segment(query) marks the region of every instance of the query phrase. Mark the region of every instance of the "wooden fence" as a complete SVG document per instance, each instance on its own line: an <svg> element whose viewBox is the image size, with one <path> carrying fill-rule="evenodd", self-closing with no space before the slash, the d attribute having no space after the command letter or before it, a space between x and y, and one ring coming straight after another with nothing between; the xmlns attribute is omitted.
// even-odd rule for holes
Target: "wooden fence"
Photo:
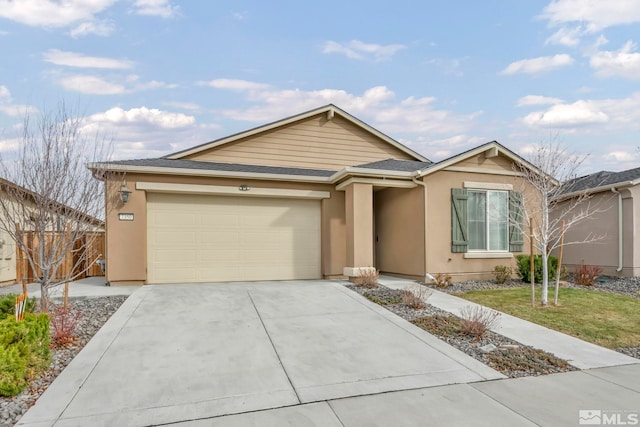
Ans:
<svg viewBox="0 0 640 427"><path fill-rule="evenodd" d="M77 279L93 276L103 276L104 274L99 266L94 262L101 254L104 258L105 240L104 232L88 232L83 236L74 242L73 249L68 251L64 255L64 260L59 268L57 276L60 278L65 277L72 273L78 274ZM26 255L22 249L21 245L16 244L16 277L18 282L30 283L35 281L35 277L27 259ZM40 243L38 235L33 232L23 232L23 238L25 243L31 253L36 253ZM64 237L65 232L49 232L45 235L44 244L47 245L55 238Z"/></svg>

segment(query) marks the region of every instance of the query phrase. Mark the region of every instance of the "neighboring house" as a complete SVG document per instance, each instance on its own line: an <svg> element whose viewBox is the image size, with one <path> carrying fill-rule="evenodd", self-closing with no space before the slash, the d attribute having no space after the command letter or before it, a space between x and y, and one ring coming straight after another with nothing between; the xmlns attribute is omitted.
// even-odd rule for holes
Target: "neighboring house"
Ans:
<svg viewBox="0 0 640 427"><path fill-rule="evenodd" d="M16 247L16 242L3 226L0 220L0 284L11 284L24 279L33 280L32 273L20 249ZM28 203L35 197L35 193L8 180L0 178L0 196L7 203L7 191L13 193L17 192L22 195L21 199L25 201L26 210L19 208L15 210L17 216L22 216L24 212L28 212L33 205ZM82 219L83 225L87 230L100 234L104 231L104 221L82 213L78 211L73 211L78 213L72 217ZM25 239L30 240L28 222L23 218L16 217L9 225L22 224L22 229L25 233ZM99 246L104 239L90 239L96 251L104 251ZM74 208L59 204L55 209L59 212L69 212ZM51 228L50 232L63 232L61 221L56 221L56 226ZM100 275L99 268L90 267L91 275ZM74 253L68 256L73 257Z"/></svg>
<svg viewBox="0 0 640 427"><path fill-rule="evenodd" d="M591 217L577 224L566 232L565 242L579 242L591 237L602 237L602 239L592 243L566 245L563 252L563 263L571 273L576 266L582 264L602 267L604 275L633 276L640 276L640 240L635 240L640 238L640 167L620 172L601 171L587 176L575 179L569 186L569 193L562 196L569 199L587 193L591 196L587 202L592 210L596 211Z"/></svg>
<svg viewBox="0 0 640 427"><path fill-rule="evenodd" d="M513 255L523 250L523 237L508 219L515 219L521 198L516 191L521 180L514 164L529 164L495 141L435 163L338 108L330 105L160 158L89 164L91 169L126 173L125 190L131 192L126 203L113 198L107 219L107 281L118 284L314 279L357 276L362 269L374 267L382 272L422 280L426 274L449 273L457 280L489 276L497 264L513 265ZM122 176L108 181L110 190L122 186Z"/></svg>

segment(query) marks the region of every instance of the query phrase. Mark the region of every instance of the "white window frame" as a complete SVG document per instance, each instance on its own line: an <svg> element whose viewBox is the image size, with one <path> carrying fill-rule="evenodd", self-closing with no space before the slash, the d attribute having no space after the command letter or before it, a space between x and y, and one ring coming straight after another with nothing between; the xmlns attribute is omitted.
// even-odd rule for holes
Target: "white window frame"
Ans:
<svg viewBox="0 0 640 427"><path fill-rule="evenodd" d="M509 251L509 195L508 190L483 188L469 188L468 192L485 193L485 249L468 249L469 256L465 256L465 258L477 258L484 257L497 258L508 257L512 257L512 255ZM506 204L507 202L506 221L507 225L506 230L506 249L494 250L489 249L491 245L490 237L489 224L490 207L488 202L490 193L506 193ZM467 218L467 229L469 229L468 223L470 218ZM475 254L480 255L481 256L472 256Z"/></svg>

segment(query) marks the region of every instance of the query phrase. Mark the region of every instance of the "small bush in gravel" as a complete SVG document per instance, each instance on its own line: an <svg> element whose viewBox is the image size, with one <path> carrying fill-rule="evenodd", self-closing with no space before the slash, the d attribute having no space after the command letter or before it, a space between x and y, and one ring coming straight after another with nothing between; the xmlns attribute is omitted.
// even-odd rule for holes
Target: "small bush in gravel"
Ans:
<svg viewBox="0 0 640 427"><path fill-rule="evenodd" d="M15 314L15 301L18 294L6 294L0 298L0 318L7 314ZM35 298L31 298L26 300L25 312L30 313L34 311L36 304Z"/></svg>
<svg viewBox="0 0 640 427"><path fill-rule="evenodd" d="M574 282L579 285L588 286L593 286L595 282L602 273L602 269L598 266L581 264L582 265L577 266L574 273Z"/></svg>
<svg viewBox="0 0 640 427"><path fill-rule="evenodd" d="M365 291L362 295L366 298L375 303L383 306L387 305L400 304L402 301L402 291L398 290L393 290L386 288L380 288L373 290L369 291Z"/></svg>
<svg viewBox="0 0 640 427"><path fill-rule="evenodd" d="M505 284L510 278L511 280L512 272L512 268L507 266L501 265L499 265L494 267L494 272L495 280L497 284Z"/></svg>
<svg viewBox="0 0 640 427"><path fill-rule="evenodd" d="M363 287L372 289L378 287L379 272L372 268L370 269L361 270L359 274L354 281L355 286Z"/></svg>
<svg viewBox="0 0 640 427"><path fill-rule="evenodd" d="M499 320L500 313L481 306L465 306L460 311L461 322L460 324L462 332L469 335L477 337L481 337L487 333L491 329L496 326Z"/></svg>
<svg viewBox="0 0 640 427"><path fill-rule="evenodd" d="M446 337L454 337L460 335L460 319L452 315L444 315L436 314L436 315L424 317L412 321L412 323L434 335Z"/></svg>
<svg viewBox="0 0 640 427"><path fill-rule="evenodd" d="M514 351L507 349L503 349L487 354L488 365L501 372L522 372L527 373L548 371L550 367L555 368L565 369L570 366L567 362L549 353L530 347L521 347L518 351Z"/></svg>
<svg viewBox="0 0 640 427"><path fill-rule="evenodd" d="M80 312L73 312L70 308L60 305L52 308L51 313L51 324L53 328L53 344L57 347L62 347L73 344L76 340L75 331L80 315Z"/></svg>
<svg viewBox="0 0 640 427"><path fill-rule="evenodd" d="M435 285L441 288L445 288L451 286L452 282L452 277L448 274L439 273L434 277L435 281Z"/></svg>
<svg viewBox="0 0 640 427"><path fill-rule="evenodd" d="M419 286L413 289L407 288L402 291L402 303L410 307L410 308L418 310L426 308L426 300L432 295L432 291L431 291L424 286Z"/></svg>
<svg viewBox="0 0 640 427"><path fill-rule="evenodd" d="M37 314L26 313L23 321L17 322L13 316L9 315L0 321L0 396L12 396L19 393L29 380L34 378L48 366L50 353L49 348L49 316L45 314Z"/></svg>

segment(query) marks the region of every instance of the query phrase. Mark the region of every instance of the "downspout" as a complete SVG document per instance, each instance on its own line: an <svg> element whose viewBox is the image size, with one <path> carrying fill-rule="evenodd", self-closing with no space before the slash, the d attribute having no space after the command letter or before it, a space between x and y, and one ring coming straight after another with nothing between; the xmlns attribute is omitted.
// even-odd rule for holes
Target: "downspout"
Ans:
<svg viewBox="0 0 640 427"><path fill-rule="evenodd" d="M430 274L428 272L428 241L427 226L428 222L427 211L428 204L427 193L427 185L423 181L418 179L414 176L412 176L412 181L416 184L423 187L424 203L424 260L425 274L425 278L435 283L435 278Z"/></svg>
<svg viewBox="0 0 640 427"><path fill-rule="evenodd" d="M613 193L618 195L618 267L615 272L621 273L623 269L623 207L622 194L612 186L611 190Z"/></svg>

